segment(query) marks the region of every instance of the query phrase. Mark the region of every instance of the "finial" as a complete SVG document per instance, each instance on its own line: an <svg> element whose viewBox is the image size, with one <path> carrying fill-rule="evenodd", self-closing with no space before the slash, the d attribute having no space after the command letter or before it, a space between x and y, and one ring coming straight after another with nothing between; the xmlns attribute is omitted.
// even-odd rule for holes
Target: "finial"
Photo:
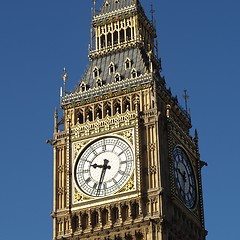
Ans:
<svg viewBox="0 0 240 240"><path fill-rule="evenodd" d="M66 68L63 68L63 73L62 77L64 84L64 96L66 93L66 82L68 78L68 76Z"/></svg>
<svg viewBox="0 0 240 240"><path fill-rule="evenodd" d="M58 112L57 108L55 108L54 115L54 130L56 134L58 131Z"/></svg>
<svg viewBox="0 0 240 240"><path fill-rule="evenodd" d="M56 106L54 113L56 117L58 114L58 110Z"/></svg>
<svg viewBox="0 0 240 240"><path fill-rule="evenodd" d="M189 95L187 95L187 91L185 88L183 97L185 101L185 108L186 112L189 112L188 107L188 103Z"/></svg>
<svg viewBox="0 0 240 240"><path fill-rule="evenodd" d="M150 9L151 16L151 20L153 24L154 21L154 16L155 10L153 8L153 4L151 4L151 11Z"/></svg>
<svg viewBox="0 0 240 240"><path fill-rule="evenodd" d="M93 5L94 3L93 10L93 16L97 15L96 14L96 4L97 0L93 0Z"/></svg>
<svg viewBox="0 0 240 240"><path fill-rule="evenodd" d="M198 139L198 132L196 128L195 131L195 135L194 137L197 141Z"/></svg>

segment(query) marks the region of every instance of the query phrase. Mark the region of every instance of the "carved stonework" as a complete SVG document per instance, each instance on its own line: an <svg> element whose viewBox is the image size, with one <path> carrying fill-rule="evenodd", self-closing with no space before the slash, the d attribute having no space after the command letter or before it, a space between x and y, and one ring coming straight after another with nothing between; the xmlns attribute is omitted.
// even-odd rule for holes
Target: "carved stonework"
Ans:
<svg viewBox="0 0 240 240"><path fill-rule="evenodd" d="M63 194L65 191L66 190L62 187L59 187L57 193L59 194Z"/></svg>
<svg viewBox="0 0 240 240"><path fill-rule="evenodd" d="M91 198L85 195L80 192L75 188L74 189L74 203L82 202L88 200L92 199Z"/></svg>
<svg viewBox="0 0 240 240"><path fill-rule="evenodd" d="M87 141L83 141L79 142L73 144L74 158L76 158L80 151L89 141L88 139Z"/></svg>
<svg viewBox="0 0 240 240"><path fill-rule="evenodd" d="M156 174L157 172L157 166L153 165L155 166L151 166L149 171L150 171L151 174Z"/></svg>
<svg viewBox="0 0 240 240"><path fill-rule="evenodd" d="M58 172L60 173L64 171L64 166L63 165L59 165L57 169Z"/></svg>
<svg viewBox="0 0 240 240"><path fill-rule="evenodd" d="M148 151L154 151L156 148L156 144L154 143L150 143L147 148Z"/></svg>
<svg viewBox="0 0 240 240"><path fill-rule="evenodd" d="M127 130L125 131L119 132L118 135L122 136L126 139L132 144L133 144L133 131L131 130Z"/></svg>
<svg viewBox="0 0 240 240"><path fill-rule="evenodd" d="M127 192L135 189L134 179L134 175L132 175L132 176L127 183L119 192Z"/></svg>
<svg viewBox="0 0 240 240"><path fill-rule="evenodd" d="M131 111L126 111L125 113L121 114L116 114L116 116L106 116L106 117L102 119L98 119L98 120L93 122L87 121L86 123L82 124L77 123L72 129L72 138L73 140L78 139L84 138L84 137L92 135L95 135L99 133L103 134L111 130L112 131L116 129L129 127L131 126L135 126L137 122L137 115L135 111L129 112Z"/></svg>

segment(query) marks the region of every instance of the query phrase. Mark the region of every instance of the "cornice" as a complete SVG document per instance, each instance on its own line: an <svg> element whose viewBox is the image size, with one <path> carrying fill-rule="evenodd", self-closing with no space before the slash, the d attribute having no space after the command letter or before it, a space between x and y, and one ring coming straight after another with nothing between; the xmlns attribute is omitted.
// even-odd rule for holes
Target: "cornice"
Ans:
<svg viewBox="0 0 240 240"><path fill-rule="evenodd" d="M95 17L94 15L92 22L93 26L95 26L102 25L107 23L112 22L115 20L121 20L127 17L130 17L136 14L137 12L137 7L133 5L128 7L127 7L110 12L96 15ZM114 17L118 17L116 18L114 20Z"/></svg>
<svg viewBox="0 0 240 240"><path fill-rule="evenodd" d="M92 88L84 92L78 91L68 94L61 99L61 107L64 109L68 109L73 107L74 104L83 105L85 104L87 100L91 99L91 103L92 102L96 101L93 99L100 96L107 96L107 98L109 98L109 94L119 93L119 95L122 95L122 93L125 93L138 90L144 87L145 85L150 83L152 79L152 75L146 73L134 79L126 79L119 82L115 82L99 87Z"/></svg>

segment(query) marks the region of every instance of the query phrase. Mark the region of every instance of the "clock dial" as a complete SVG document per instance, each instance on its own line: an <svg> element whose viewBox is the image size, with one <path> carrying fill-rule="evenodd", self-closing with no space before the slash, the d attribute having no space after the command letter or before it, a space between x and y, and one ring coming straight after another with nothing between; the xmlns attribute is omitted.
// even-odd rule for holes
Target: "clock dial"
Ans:
<svg viewBox="0 0 240 240"><path fill-rule="evenodd" d="M81 190L88 195L97 197L106 196L114 193L121 189L126 183L129 179L132 174L134 165L134 156L133 151L130 145L125 141L119 138L115 137L106 137L97 140L91 144L87 146L78 158L75 170L75 178L78 185Z"/></svg>
<svg viewBox="0 0 240 240"><path fill-rule="evenodd" d="M181 147L177 146L174 150L173 154L174 162L174 173L176 181L176 184L179 191L180 196L186 207L190 209L194 208L194 207L196 203L196 183L192 167L188 158L185 152Z"/></svg>

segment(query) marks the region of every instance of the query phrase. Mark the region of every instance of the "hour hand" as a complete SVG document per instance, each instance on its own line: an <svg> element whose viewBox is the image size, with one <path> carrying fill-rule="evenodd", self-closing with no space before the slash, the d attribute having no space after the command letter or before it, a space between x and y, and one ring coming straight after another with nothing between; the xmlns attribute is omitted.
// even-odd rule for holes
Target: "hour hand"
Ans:
<svg viewBox="0 0 240 240"><path fill-rule="evenodd" d="M95 163L96 164L91 165L91 167L96 168L94 169L99 168L109 169L112 167L107 165L109 161L105 159L104 161L104 165L99 165Z"/></svg>
<svg viewBox="0 0 240 240"><path fill-rule="evenodd" d="M179 168L177 170L178 172L181 176L184 182L186 182L186 172L184 170L183 174Z"/></svg>
<svg viewBox="0 0 240 240"><path fill-rule="evenodd" d="M92 167L96 169L97 168L103 168L103 165L99 165L95 163L96 164L91 165Z"/></svg>

